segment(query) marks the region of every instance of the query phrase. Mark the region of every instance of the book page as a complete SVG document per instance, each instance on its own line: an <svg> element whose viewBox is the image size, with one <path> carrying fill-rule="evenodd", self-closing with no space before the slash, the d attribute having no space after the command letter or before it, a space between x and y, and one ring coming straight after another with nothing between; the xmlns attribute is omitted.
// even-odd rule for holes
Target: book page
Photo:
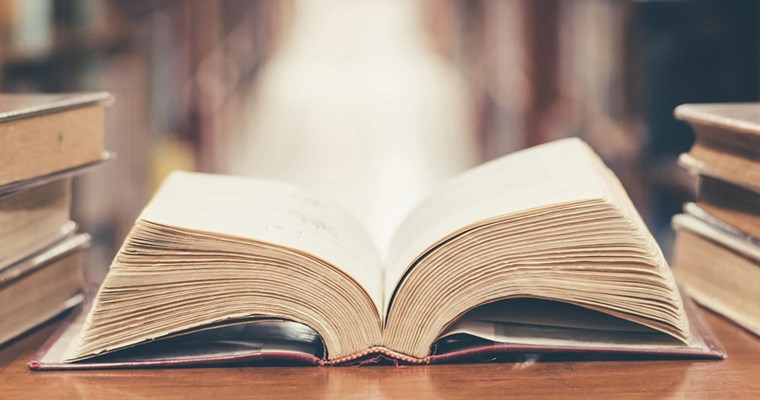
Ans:
<svg viewBox="0 0 760 400"><path fill-rule="evenodd" d="M524 345L560 347L620 349L636 349L645 350L649 349L686 348L690 347L699 348L698 344L692 345L683 344L669 336L659 332L614 331L604 330L577 329L542 325L535 325L513 324L507 322L472 320L460 320L443 334L442 338L460 334L473 336L493 342Z"/></svg>
<svg viewBox="0 0 760 400"><path fill-rule="evenodd" d="M481 306L467 312L456 324L461 324L468 320L500 324L508 324L528 326L542 326L560 328L618 332L658 332L653 329L631 321L569 303L535 298L513 298L492 303Z"/></svg>
<svg viewBox="0 0 760 400"><path fill-rule="evenodd" d="M396 231L392 240L385 277L385 309L387 313L395 289L411 265L416 259L443 239L470 227L477 222L504 215L550 205L608 197L598 172L601 161L583 141L573 138L553 142L532 148L492 161L458 176L435 192L413 210Z"/></svg>
<svg viewBox="0 0 760 400"><path fill-rule="evenodd" d="M379 316L383 301L381 261L373 244L367 234L353 217L332 205L317 199L307 192L286 184L256 179L187 172L174 172L166 180L159 191L141 214L140 219L159 224L192 230L216 233L278 245L312 255L337 267L363 287L377 307Z"/></svg>
<svg viewBox="0 0 760 400"><path fill-rule="evenodd" d="M471 310L442 333L440 339L444 339L463 334L498 343L544 346L567 346L579 348L634 349L681 348L704 349L702 338L691 336L687 345L671 336L648 327L603 313L567 303L529 298L520 298L500 301Z"/></svg>
<svg viewBox="0 0 760 400"><path fill-rule="evenodd" d="M276 354L280 356L285 353L321 358L325 352L320 336L309 327L292 321L263 320L259 321L240 322L202 329L193 332L151 342L99 357L96 361L110 363L147 362L158 362L206 359L210 361L226 358L231 360L256 354Z"/></svg>

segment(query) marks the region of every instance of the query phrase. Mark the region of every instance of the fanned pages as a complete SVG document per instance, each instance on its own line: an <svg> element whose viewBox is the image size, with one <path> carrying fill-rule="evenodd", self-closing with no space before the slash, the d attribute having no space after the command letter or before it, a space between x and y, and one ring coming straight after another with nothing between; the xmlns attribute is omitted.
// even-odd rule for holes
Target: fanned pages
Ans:
<svg viewBox="0 0 760 400"><path fill-rule="evenodd" d="M468 310L497 300L526 297L563 301L614 315L667 333L685 342L689 334L681 300L672 275L659 249L616 178L585 143L571 139L533 148L492 162L462 175L423 203L402 225L393 248L402 256L386 277L386 301L391 302L384 339L387 346L417 357L425 356L436 337Z"/></svg>
<svg viewBox="0 0 760 400"><path fill-rule="evenodd" d="M66 363L73 363L169 337L215 327L261 320L284 320L306 325L320 336L326 351L320 363L339 363L376 353L411 362L429 362L456 337L464 336L497 342L580 348L608 348L633 352L651 349L679 354L703 354L711 346L693 327L667 263L619 182L587 145L579 139L565 139L519 152L480 166L450 181L413 211L395 234L389 254L380 257L364 230L350 215L298 189L281 183L179 171L170 176L142 214L115 259L85 321L62 336L74 338L62 349L58 343L54 347ZM570 307L559 313L578 317L559 319L556 307Z"/></svg>
<svg viewBox="0 0 760 400"><path fill-rule="evenodd" d="M381 344L379 308L382 294L380 261L368 237L352 218L335 208L294 187L272 182L179 172L172 175L143 212L113 263L97 298L79 346L70 358L77 358L117 349L178 332L235 319L280 318L302 322L319 332L331 354L343 356Z"/></svg>

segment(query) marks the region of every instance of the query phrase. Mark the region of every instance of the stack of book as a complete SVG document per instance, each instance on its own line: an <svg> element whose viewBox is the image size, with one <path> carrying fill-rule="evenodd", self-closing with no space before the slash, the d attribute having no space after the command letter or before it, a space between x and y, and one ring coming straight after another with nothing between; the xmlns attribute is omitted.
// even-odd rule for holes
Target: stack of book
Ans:
<svg viewBox="0 0 760 400"><path fill-rule="evenodd" d="M83 287L82 250L91 242L88 234L77 233L77 225L70 220L72 193L72 177L101 163L108 158L103 146L104 114L103 106L112 98L107 92L47 95L0 95L0 344L7 342L33 327L81 302Z"/></svg>
<svg viewBox="0 0 760 400"><path fill-rule="evenodd" d="M699 176L698 201L684 205L684 213L674 217L673 224L677 234L674 251L675 268L682 282L695 300L707 307L724 315L754 333L760 335L760 103L738 104L690 104L679 106L675 111L676 117L691 124L696 134L696 142L689 152L681 155L679 162Z"/></svg>

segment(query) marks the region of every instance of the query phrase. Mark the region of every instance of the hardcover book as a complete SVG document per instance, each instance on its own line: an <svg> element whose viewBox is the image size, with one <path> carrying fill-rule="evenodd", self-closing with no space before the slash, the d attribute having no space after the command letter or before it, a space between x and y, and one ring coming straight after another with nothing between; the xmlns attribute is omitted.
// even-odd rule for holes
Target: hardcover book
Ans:
<svg viewBox="0 0 760 400"><path fill-rule="evenodd" d="M700 176L697 200L698 207L711 216L723 221L745 233L755 237L760 237L760 193L725 181L705 176Z"/></svg>
<svg viewBox="0 0 760 400"><path fill-rule="evenodd" d="M674 250L674 262L678 276L688 292L699 303L725 316L756 335L760 335L760 239L753 237L710 215L693 203L685 205L686 213L674 216L673 225L677 232Z"/></svg>
<svg viewBox="0 0 760 400"><path fill-rule="evenodd" d="M677 107L675 111L676 117L690 123L696 133L697 139L691 150L680 157L679 161L700 179L697 204L700 210L753 236L760 237L760 185L758 179L760 173L760 103L724 103L720 104L687 104Z"/></svg>
<svg viewBox="0 0 760 400"><path fill-rule="evenodd" d="M18 191L4 196L0 194L0 245L0 271L12 264L60 240L60 232L63 226L69 229L74 226L70 221L71 187L71 179L62 179L57 181L25 190Z"/></svg>
<svg viewBox="0 0 760 400"><path fill-rule="evenodd" d="M81 303L83 299L82 249L90 244L90 235L74 233L76 227L71 223L61 229L59 240L47 247L13 264L0 269L0 344L10 340L33 327Z"/></svg>
<svg viewBox="0 0 760 400"><path fill-rule="evenodd" d="M0 187L12 186L28 180L97 162L106 157L103 146L104 136L104 105L113 99L108 92L89 92L85 93L55 94L0 94L0 159L3 163L0 173Z"/></svg>
<svg viewBox="0 0 760 400"><path fill-rule="evenodd" d="M144 209L111 265L110 271L88 311L77 316L44 346L29 366L35 370L187 365L263 360L329 365L375 362L384 359L413 364L475 359L513 352L579 352L630 353L720 358L726 355L687 298L683 297L661 252L618 180L588 145L578 139L565 139L518 152L485 164L456 177L428 197L400 224L387 254L380 254L357 221L339 208L304 191L282 183L238 177L182 172L172 174Z"/></svg>
<svg viewBox="0 0 760 400"><path fill-rule="evenodd" d="M760 191L760 165L757 161L760 157L760 103L719 103L717 104L686 104L678 106L674 113L677 119L689 122L696 134L696 141L688 153L682 154L679 160L686 167L696 171L700 174L726 181L756 191Z"/></svg>

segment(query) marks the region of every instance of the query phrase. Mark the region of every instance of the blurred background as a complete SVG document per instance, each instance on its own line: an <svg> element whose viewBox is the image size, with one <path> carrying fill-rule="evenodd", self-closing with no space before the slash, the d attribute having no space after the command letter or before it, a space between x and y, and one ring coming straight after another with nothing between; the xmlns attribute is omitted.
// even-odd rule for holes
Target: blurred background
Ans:
<svg viewBox="0 0 760 400"><path fill-rule="evenodd" d="M161 179L174 168L265 177L291 181L331 197L362 219L382 249L402 216L433 187L463 169L525 147L568 136L580 136L592 145L616 172L666 252L670 254L670 218L693 193L694 182L674 161L694 140L688 127L671 117L675 105L688 102L760 101L760 9L758 1L467 0L5 0L0 2L0 90L4 92L109 90L117 100L107 111L106 144L118 157L109 166L76 181L74 218L97 239L88 262L105 270L116 250Z"/></svg>

